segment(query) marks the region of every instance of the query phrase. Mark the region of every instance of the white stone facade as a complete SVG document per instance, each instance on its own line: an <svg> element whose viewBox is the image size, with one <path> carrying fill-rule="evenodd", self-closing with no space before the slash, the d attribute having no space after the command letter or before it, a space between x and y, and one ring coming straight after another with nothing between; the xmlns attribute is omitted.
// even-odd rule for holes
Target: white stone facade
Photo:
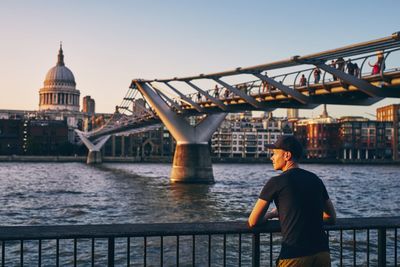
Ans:
<svg viewBox="0 0 400 267"><path fill-rule="evenodd" d="M39 91L39 111L53 110L62 111L68 111L79 112L80 108L80 91L76 89L76 85L74 76L71 70L66 67L64 63L64 57L62 47L60 47L57 64L48 71L45 78L44 85Z"/></svg>
<svg viewBox="0 0 400 267"><path fill-rule="evenodd" d="M218 157L252 157L256 158L261 157L270 157L270 151L264 147L267 144L274 143L283 132L284 125L286 125L287 119L282 119L269 117L259 118L255 118L250 115L243 115L241 116L236 114L227 117L218 130L214 134L212 138L212 152Z"/></svg>

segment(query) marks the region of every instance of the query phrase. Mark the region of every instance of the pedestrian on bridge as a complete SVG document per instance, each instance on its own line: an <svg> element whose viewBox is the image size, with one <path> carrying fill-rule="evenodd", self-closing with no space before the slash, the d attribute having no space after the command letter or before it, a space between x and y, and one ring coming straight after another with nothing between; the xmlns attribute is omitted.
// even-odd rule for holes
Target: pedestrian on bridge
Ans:
<svg viewBox="0 0 400 267"><path fill-rule="evenodd" d="M330 64L330 68L331 67L336 69L336 63L333 59ZM337 79L337 77L333 75L332 74L333 81L336 81Z"/></svg>
<svg viewBox="0 0 400 267"><path fill-rule="evenodd" d="M225 96L224 94L225 98L226 100L228 98L230 93L229 90L228 91L225 87Z"/></svg>
<svg viewBox="0 0 400 267"><path fill-rule="evenodd" d="M273 149L273 154L271 158L274 169L284 171L280 174L269 179L263 188L248 220L249 227L253 227L266 223L270 219L278 217L280 222L282 235L282 242L281 251L277 263L278 267L294 266L315 267L331 267L328 236L323 229L323 220L334 224L336 217L335 210L322 181L317 175L313 173L300 168L298 161L302 154L302 146L298 140L293 136L281 136L276 143L267 147ZM267 211L272 200L276 206L269 212Z"/></svg>
<svg viewBox="0 0 400 267"><path fill-rule="evenodd" d="M352 63L351 60L352 59L348 59L346 67L348 72L348 74L351 74L349 75L355 76L355 64Z"/></svg>
<svg viewBox="0 0 400 267"><path fill-rule="evenodd" d="M315 68L313 71L314 81L315 84L318 84L320 80L321 76L321 70L319 68Z"/></svg>
<svg viewBox="0 0 400 267"><path fill-rule="evenodd" d="M371 68L372 66L372 70L371 75L379 74L382 71L380 70L385 68L383 63L384 59L384 57L383 52L379 51L377 55L377 61L373 64L372 65L369 61L368 64Z"/></svg>
<svg viewBox="0 0 400 267"><path fill-rule="evenodd" d="M214 97L217 98L219 98L219 89L217 85L215 85L214 93Z"/></svg>
<svg viewBox="0 0 400 267"><path fill-rule="evenodd" d="M337 69L343 72L345 71L345 59L344 61L343 57L339 57L336 61Z"/></svg>
<svg viewBox="0 0 400 267"><path fill-rule="evenodd" d="M304 74L303 73L300 79L299 85L302 86L306 86L307 82L307 80Z"/></svg>

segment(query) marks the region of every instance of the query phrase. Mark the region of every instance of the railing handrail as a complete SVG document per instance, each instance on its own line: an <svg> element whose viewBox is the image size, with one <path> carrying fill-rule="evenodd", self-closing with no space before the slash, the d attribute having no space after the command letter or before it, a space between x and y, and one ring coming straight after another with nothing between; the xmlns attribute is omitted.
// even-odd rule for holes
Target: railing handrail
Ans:
<svg viewBox="0 0 400 267"><path fill-rule="evenodd" d="M241 221L235 222L212 222L190 223L173 223L139 224L110 224L88 225L62 225L40 226L0 226L0 240L35 240L58 239L102 238L134 237L165 236L206 235L219 234L275 233L280 231L279 220L271 220L267 224L253 228L249 228L246 222ZM380 229L400 227L400 216L394 217L379 217L357 218L339 218L335 225L325 225L324 228L329 231L336 230Z"/></svg>
<svg viewBox="0 0 400 267"><path fill-rule="evenodd" d="M388 49L399 46L400 32L396 32L391 35L383 38L355 44L328 50L299 57L298 59L305 60L328 60L335 59L339 57L348 57L363 53L364 54ZM296 57L292 57L288 59L244 68L239 67L233 70L219 72L187 77L177 77L166 79L142 80L149 82L156 81L160 82L179 81L188 81L207 78L219 77L250 73L255 71L260 72L267 70L290 67L299 65L298 61L294 59ZM134 79L139 81L140 79Z"/></svg>

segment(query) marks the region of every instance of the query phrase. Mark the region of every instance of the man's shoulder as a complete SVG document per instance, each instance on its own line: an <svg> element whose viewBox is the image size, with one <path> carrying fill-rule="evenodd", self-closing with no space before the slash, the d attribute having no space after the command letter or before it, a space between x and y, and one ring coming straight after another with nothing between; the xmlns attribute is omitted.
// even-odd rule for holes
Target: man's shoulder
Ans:
<svg viewBox="0 0 400 267"><path fill-rule="evenodd" d="M268 179L266 182L266 184L270 184L275 182L278 181L282 174L278 174L280 175L276 175L269 178Z"/></svg>
<svg viewBox="0 0 400 267"><path fill-rule="evenodd" d="M292 179L292 178L296 178L303 177L310 179L317 180L321 181L321 180L318 176L318 175L310 171L300 168L294 168L275 176L273 176L266 182L271 184L274 183L283 183Z"/></svg>
<svg viewBox="0 0 400 267"><path fill-rule="evenodd" d="M288 176L294 176L299 177L297 176L306 177L311 179L315 179L320 180L319 176L313 172L300 168L296 168L292 169L288 172L282 174L286 174Z"/></svg>
<svg viewBox="0 0 400 267"><path fill-rule="evenodd" d="M272 188L279 187L279 185L286 179L282 177L283 173L280 174L276 175L269 178L266 182L264 186L264 188Z"/></svg>

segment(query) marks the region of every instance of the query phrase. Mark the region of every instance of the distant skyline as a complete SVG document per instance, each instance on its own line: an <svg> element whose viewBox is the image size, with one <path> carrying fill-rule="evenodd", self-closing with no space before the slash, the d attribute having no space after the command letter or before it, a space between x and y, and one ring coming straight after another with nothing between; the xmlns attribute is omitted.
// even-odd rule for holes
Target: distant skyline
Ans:
<svg viewBox="0 0 400 267"><path fill-rule="evenodd" d="M47 71L56 64L59 45L62 40L66 66L72 70L81 96L89 95L96 100L96 111L111 113L121 101L133 78L160 78L179 77L233 69L239 66L244 67L289 58L294 55L303 55L387 36L400 30L399 1L347 1L341 0L332 2L310 1L240 1L236 0L170 1L133 1L73 0L67 1L51 0L24 1L1 0L0 5L0 27L2 35L0 46L0 109L38 110L39 93ZM386 99L370 107L328 106L328 113L334 116L357 115L371 118L377 107L393 103L400 103L400 99ZM322 113L322 106L310 111L300 111L300 116L315 117ZM280 116L287 113L282 109L273 113Z"/></svg>

